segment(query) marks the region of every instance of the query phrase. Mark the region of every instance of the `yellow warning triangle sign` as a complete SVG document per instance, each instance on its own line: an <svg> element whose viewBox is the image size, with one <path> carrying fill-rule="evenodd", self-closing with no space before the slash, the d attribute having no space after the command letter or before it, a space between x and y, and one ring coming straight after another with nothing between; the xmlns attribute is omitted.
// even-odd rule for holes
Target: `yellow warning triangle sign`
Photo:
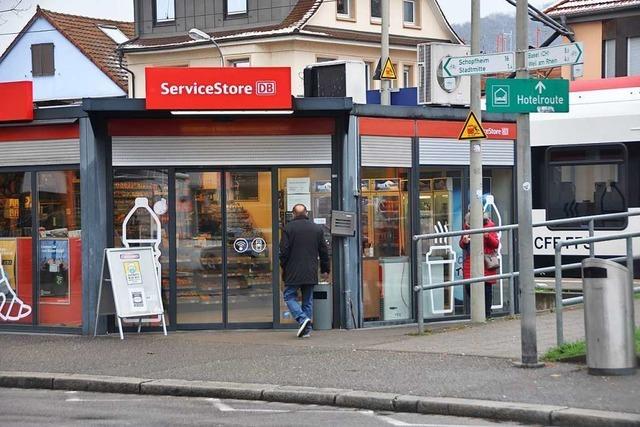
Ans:
<svg viewBox="0 0 640 427"><path fill-rule="evenodd" d="M486 139L486 134L480 123L474 113L471 110L458 137L459 140L467 140Z"/></svg>
<svg viewBox="0 0 640 427"><path fill-rule="evenodd" d="M384 66L381 73L381 77L382 79L393 80L397 80L397 76L396 71L390 58L387 58Z"/></svg>

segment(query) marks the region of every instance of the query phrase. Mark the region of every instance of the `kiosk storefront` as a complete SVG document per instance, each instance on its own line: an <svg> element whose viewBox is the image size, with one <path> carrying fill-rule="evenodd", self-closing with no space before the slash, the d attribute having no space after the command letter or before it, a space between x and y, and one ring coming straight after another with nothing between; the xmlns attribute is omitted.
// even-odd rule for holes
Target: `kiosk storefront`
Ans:
<svg viewBox="0 0 640 427"><path fill-rule="evenodd" d="M79 332L82 325L82 255L81 214L79 118L84 113L77 107L33 109L31 82L0 83L1 99L12 99L0 105L0 253L3 277L0 283L0 328L14 330L49 330L61 332Z"/></svg>

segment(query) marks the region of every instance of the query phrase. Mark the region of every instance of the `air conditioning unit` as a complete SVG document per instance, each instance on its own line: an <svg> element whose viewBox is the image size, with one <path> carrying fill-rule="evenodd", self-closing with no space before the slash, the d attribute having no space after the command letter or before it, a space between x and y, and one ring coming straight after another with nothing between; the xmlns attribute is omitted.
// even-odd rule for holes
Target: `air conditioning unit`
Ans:
<svg viewBox="0 0 640 427"><path fill-rule="evenodd" d="M418 104L422 105L429 104L462 105L470 105L470 77L443 77L442 68L443 61L448 57L466 56L470 54L470 47L465 45L452 44L448 43L426 43L417 45L419 79L418 92Z"/></svg>
<svg viewBox="0 0 640 427"><path fill-rule="evenodd" d="M363 61L349 60L335 60L308 65L304 70L304 97L351 97L354 103L362 104L366 104L366 94L365 65Z"/></svg>

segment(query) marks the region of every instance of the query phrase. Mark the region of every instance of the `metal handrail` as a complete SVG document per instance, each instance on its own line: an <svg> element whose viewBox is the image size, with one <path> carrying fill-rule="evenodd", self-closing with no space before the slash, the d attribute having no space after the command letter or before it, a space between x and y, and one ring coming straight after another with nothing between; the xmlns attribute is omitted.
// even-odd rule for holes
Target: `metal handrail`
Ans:
<svg viewBox="0 0 640 427"><path fill-rule="evenodd" d="M590 236L586 238L560 241L556 246L556 251L558 247L571 246L587 243L594 243L606 241L627 239L627 256L612 258L614 262L626 261L627 265L631 264L630 271L630 280L633 281L633 260L639 258L633 256L631 240L634 237L640 237L640 233L627 233L616 235L594 237L596 221L630 217L640 215L640 211L595 215L573 218L551 220L533 224L533 227L537 227L587 223L587 228ZM465 286L480 282L509 279L511 290L513 290L513 279L519 276L519 272L510 272L497 275L485 276L426 285L416 284L412 289L418 293L417 303L418 332L422 333L424 326L422 291L456 286ZM563 340L562 331L562 309L563 305L561 284L562 270L581 268L581 263L564 264L558 263L558 252L556 252L556 264L552 267L546 267L534 269L534 274L556 271L556 310L557 340L560 346ZM503 231L511 232L518 229L518 224L509 224L509 225L436 233L413 235L414 247L419 260L418 241L427 240ZM589 245L589 256L593 258L595 253L594 245ZM510 304L513 315L513 299ZM561 282L558 288L558 276Z"/></svg>

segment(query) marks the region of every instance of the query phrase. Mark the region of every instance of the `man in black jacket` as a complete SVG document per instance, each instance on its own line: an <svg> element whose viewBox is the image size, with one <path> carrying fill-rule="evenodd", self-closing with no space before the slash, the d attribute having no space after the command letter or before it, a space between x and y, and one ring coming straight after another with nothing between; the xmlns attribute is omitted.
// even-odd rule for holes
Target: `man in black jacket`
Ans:
<svg viewBox="0 0 640 427"><path fill-rule="evenodd" d="M298 337L309 337L312 329L313 288L318 282L318 257L320 261L320 270L325 280L328 276L330 269L328 249L324 236L322 228L309 220L306 207L300 203L293 207L292 211L294 218L284 227L280 244L280 252L279 256L283 279L285 284L284 299L292 315L300 326L297 333ZM302 308L297 300L299 288L302 295Z"/></svg>

